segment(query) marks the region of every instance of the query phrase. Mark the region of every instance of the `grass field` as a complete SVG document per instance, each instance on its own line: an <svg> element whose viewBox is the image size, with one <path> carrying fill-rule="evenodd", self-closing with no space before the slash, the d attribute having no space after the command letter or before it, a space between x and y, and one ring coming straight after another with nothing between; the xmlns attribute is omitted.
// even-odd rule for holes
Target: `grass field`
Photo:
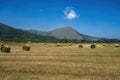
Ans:
<svg viewBox="0 0 120 80"><path fill-rule="evenodd" d="M105 46L101 45L103 44L98 44L97 47L98 48L92 49L89 48L89 44L83 44L83 48L78 48L78 44L73 44L72 46L68 46L68 44L60 44L60 46L56 48L56 44L49 43L46 45L45 45L42 43L30 43L31 47L31 50L29 51L23 51L22 48L23 43L12 43L10 44L11 48L11 53L1 53L0 51L0 80L120 80L120 47L118 48L115 47L114 44L108 44Z"/></svg>

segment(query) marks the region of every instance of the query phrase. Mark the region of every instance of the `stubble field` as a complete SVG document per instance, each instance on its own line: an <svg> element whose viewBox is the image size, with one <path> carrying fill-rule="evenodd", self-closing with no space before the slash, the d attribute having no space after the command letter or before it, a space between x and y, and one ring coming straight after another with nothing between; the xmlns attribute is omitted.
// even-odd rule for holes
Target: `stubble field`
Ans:
<svg viewBox="0 0 120 80"><path fill-rule="evenodd" d="M8 44L11 46L11 53L1 53L0 51L0 80L120 80L120 47L117 48L113 45L115 44L108 44L105 46L102 45L104 44L97 44L97 47L94 49L92 49L88 46L91 44L83 44L83 48L79 48L78 45L79 44L74 44L71 46L68 45L68 43L63 43L58 47L53 43L49 43L45 45L43 44L45 43L30 43L31 47L31 50L29 51L23 51L22 49L22 45L23 47L24 43L12 43Z"/></svg>

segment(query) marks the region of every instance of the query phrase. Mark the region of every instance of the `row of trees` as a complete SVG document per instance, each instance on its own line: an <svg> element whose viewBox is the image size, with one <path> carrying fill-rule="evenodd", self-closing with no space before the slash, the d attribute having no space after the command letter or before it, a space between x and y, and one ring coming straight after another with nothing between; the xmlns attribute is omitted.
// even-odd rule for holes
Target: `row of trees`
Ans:
<svg viewBox="0 0 120 80"><path fill-rule="evenodd" d="M9 37L5 38L0 38L0 41L3 42L24 42L29 41L38 43L37 42L45 43L44 42L50 43L48 42L55 43L59 43L57 42L62 43L71 43L69 42L76 43L89 43L93 42L98 43L120 43L120 40L112 39L107 40L109 39L103 39L96 41L94 41L90 40L92 41L80 40L76 40L62 39L57 39L53 37L46 37L40 36L42 37L38 37L24 38L26 37L22 38L7 38Z"/></svg>

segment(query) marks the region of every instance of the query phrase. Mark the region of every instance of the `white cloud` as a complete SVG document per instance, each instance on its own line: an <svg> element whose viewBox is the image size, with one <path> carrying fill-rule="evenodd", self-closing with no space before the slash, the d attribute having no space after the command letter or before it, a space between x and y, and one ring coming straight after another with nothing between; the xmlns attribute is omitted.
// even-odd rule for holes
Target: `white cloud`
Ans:
<svg viewBox="0 0 120 80"><path fill-rule="evenodd" d="M74 19L78 18L80 16L76 14L75 10L74 10L70 7L66 7L65 11L64 9L64 14L66 18L71 20Z"/></svg>

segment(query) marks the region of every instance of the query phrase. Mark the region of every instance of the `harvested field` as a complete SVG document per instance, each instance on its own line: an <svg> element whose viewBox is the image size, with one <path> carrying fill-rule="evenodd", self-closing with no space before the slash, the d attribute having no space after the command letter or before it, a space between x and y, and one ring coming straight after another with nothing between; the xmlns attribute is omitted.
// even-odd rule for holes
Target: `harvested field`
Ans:
<svg viewBox="0 0 120 80"><path fill-rule="evenodd" d="M30 51L23 51L22 49L23 43L10 43L11 47L11 53L0 53L0 80L120 80L120 47L117 48L113 45L115 44L108 44L105 46L102 45L104 44L97 44L97 45L95 49L91 49L90 46L90 44L83 44L83 48L79 48L78 45L80 44L72 44L72 46L70 46L66 43L62 43L59 47L56 47L56 44L52 43L47 43L45 46L44 43L30 43L31 49Z"/></svg>

